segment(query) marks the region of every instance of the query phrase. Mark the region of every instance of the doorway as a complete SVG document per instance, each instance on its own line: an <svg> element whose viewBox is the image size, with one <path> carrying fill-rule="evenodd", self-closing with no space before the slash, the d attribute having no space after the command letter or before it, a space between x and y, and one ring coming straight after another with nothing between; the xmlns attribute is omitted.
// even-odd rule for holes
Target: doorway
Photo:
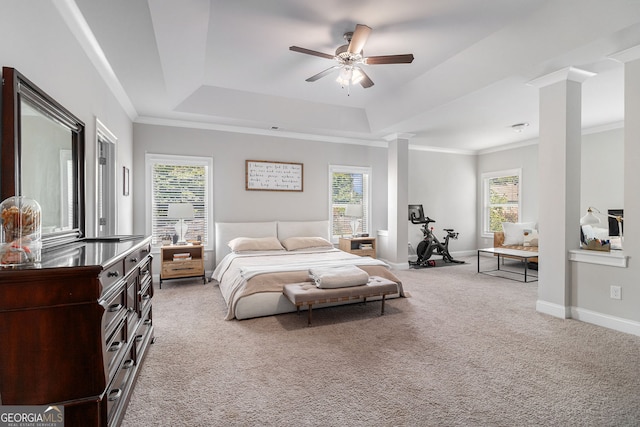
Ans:
<svg viewBox="0 0 640 427"><path fill-rule="evenodd" d="M97 170L96 207L96 236L99 237L111 236L116 234L117 226L117 220L116 215L117 209L116 183L117 179L116 170L116 146L117 138L96 118L97 161L96 172Z"/></svg>

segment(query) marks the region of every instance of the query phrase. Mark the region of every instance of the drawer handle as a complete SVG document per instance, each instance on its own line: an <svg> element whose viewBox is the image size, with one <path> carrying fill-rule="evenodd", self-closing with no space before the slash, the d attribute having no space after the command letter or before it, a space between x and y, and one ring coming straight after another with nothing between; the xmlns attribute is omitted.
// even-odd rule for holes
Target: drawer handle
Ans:
<svg viewBox="0 0 640 427"><path fill-rule="evenodd" d="M133 307L129 307L127 310L128 313L132 313L134 310L134 308Z"/></svg>
<svg viewBox="0 0 640 427"><path fill-rule="evenodd" d="M127 359L123 364L122 369L130 369L134 364L134 360L132 359Z"/></svg>
<svg viewBox="0 0 640 427"><path fill-rule="evenodd" d="M108 311L109 312L114 313L112 312L117 312L121 310L123 306L123 305L119 303L117 304L113 304L109 306Z"/></svg>
<svg viewBox="0 0 640 427"><path fill-rule="evenodd" d="M111 352L115 352L119 350L122 347L123 343L124 342L115 342L111 344L108 351Z"/></svg>
<svg viewBox="0 0 640 427"><path fill-rule="evenodd" d="M146 326L152 325L150 324L152 323L151 319L147 319L142 323Z"/></svg>
<svg viewBox="0 0 640 427"><path fill-rule="evenodd" d="M110 391L108 398L109 401L114 401L118 400L121 396L122 394L122 390L120 389L115 389Z"/></svg>
<svg viewBox="0 0 640 427"><path fill-rule="evenodd" d="M138 342L142 341L144 336L142 335L138 335L135 337L135 341Z"/></svg>
<svg viewBox="0 0 640 427"><path fill-rule="evenodd" d="M138 261L138 258L134 257L130 259L130 262L135 263L139 262Z"/></svg>
<svg viewBox="0 0 640 427"><path fill-rule="evenodd" d="M119 277L119 272L117 271L112 271L114 272L109 272L107 273L107 277Z"/></svg>

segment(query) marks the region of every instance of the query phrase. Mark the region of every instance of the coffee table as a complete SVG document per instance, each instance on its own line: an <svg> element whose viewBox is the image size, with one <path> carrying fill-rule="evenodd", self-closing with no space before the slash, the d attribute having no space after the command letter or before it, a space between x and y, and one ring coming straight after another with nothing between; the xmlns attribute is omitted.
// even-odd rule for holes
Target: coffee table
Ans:
<svg viewBox="0 0 640 427"><path fill-rule="evenodd" d="M478 249L478 273L486 274L524 282L533 282L538 280L537 274L535 275L529 274L528 265L529 259L535 258L539 256L537 252L503 248L486 248L482 249ZM480 271L480 253L487 253L495 255L497 258L497 269L493 270ZM503 259L506 257L523 261L524 265L523 271L517 271L501 269L501 258ZM518 279L517 277L523 277L523 280ZM530 280L531 278L535 278L535 280Z"/></svg>

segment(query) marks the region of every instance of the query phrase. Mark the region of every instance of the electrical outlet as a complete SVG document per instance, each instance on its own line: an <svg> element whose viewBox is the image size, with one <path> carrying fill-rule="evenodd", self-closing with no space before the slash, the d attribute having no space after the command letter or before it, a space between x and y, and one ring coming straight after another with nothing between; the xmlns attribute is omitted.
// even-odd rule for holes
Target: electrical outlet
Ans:
<svg viewBox="0 0 640 427"><path fill-rule="evenodd" d="M612 286L614 285L610 286L610 298L620 300L621 298L621 286Z"/></svg>

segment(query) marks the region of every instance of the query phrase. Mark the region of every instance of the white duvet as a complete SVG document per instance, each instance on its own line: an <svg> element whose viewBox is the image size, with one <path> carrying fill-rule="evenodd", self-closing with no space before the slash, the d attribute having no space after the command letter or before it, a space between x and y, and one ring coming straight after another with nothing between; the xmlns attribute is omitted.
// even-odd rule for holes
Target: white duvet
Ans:
<svg viewBox="0 0 640 427"><path fill-rule="evenodd" d="M227 320L235 317L234 310L239 298L259 292L282 292L284 284L306 281L312 281L308 274L309 269L315 267L343 266L352 265L382 269L386 274L389 265L379 260L355 255L332 248L299 251L271 251L236 253L232 253L224 257L212 274L212 278L218 282L222 295L228 305ZM393 280L394 276L388 271L388 275Z"/></svg>

